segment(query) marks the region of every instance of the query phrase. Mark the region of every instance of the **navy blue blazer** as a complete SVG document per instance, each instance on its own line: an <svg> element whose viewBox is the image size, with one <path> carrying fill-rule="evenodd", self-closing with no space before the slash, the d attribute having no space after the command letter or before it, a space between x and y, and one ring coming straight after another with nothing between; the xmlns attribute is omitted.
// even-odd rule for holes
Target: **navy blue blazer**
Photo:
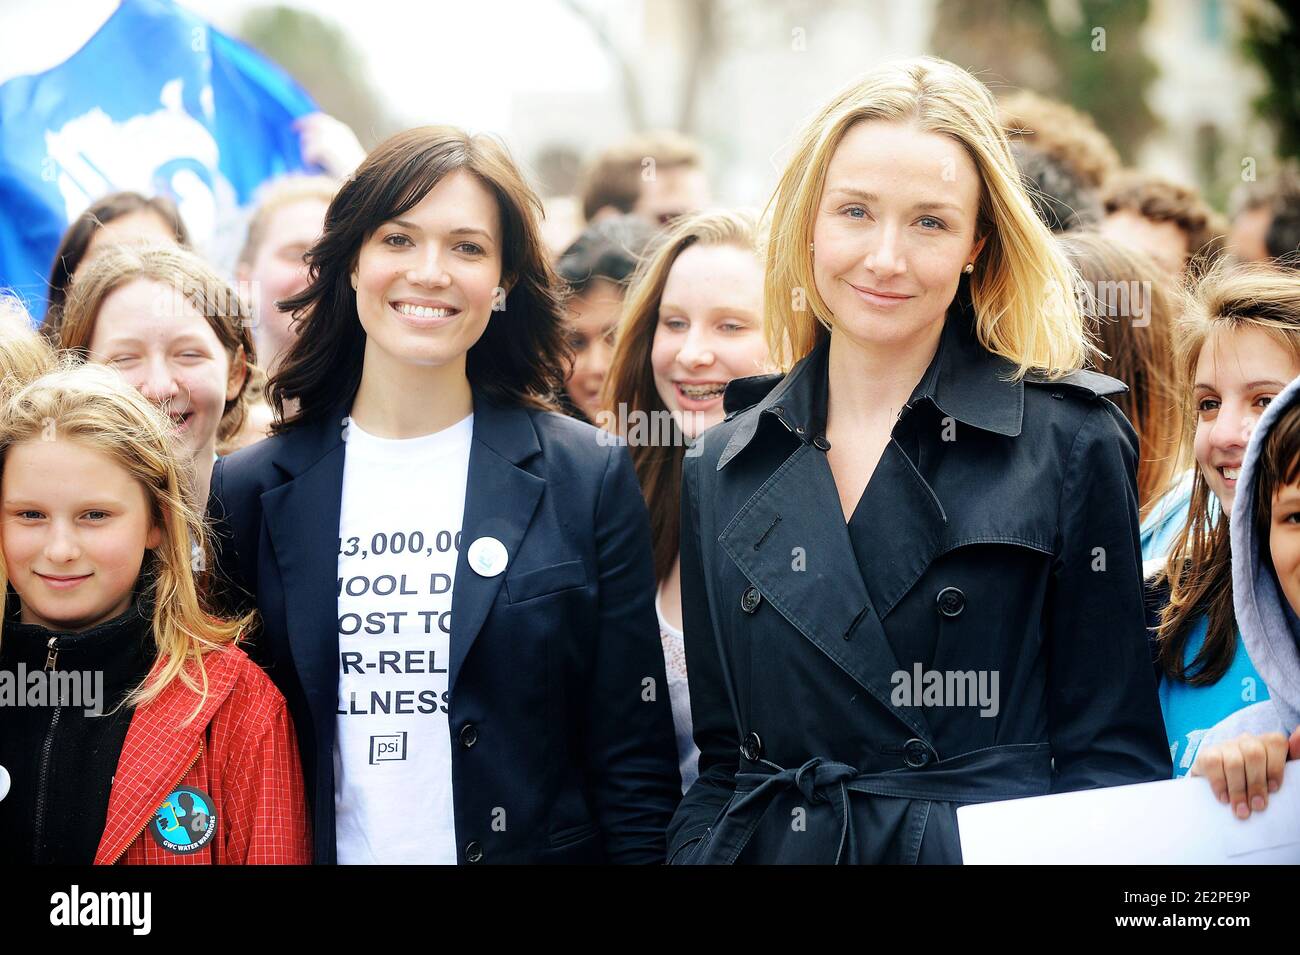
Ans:
<svg viewBox="0 0 1300 955"><path fill-rule="evenodd" d="M673 726L654 605L655 584L647 512L628 453L596 429L554 413L498 406L476 391L467 491L453 593L448 680L455 827L461 861L515 863L608 862L661 863L665 856L665 829L681 794ZM229 613L257 606L262 623L250 649L286 697L297 728L313 819L316 862L335 862L334 759L338 686L337 576L338 528L345 454L342 419L351 401L321 422L307 424L225 457L214 466L209 512L214 539L215 585ZM502 541L510 558L505 573L483 578L467 566L467 543L486 535Z"/></svg>

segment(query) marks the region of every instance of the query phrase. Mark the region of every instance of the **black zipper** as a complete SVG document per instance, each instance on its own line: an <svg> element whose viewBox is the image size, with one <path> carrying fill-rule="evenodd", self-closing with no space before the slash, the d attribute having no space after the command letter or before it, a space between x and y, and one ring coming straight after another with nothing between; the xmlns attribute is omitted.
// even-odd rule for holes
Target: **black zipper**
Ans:
<svg viewBox="0 0 1300 955"><path fill-rule="evenodd" d="M63 706L55 706L43 743L38 777L34 815L33 863L41 865L43 848L50 759L55 735ZM57 637L50 637L48 644L48 652L45 668L46 672L53 672L56 666L58 652Z"/></svg>

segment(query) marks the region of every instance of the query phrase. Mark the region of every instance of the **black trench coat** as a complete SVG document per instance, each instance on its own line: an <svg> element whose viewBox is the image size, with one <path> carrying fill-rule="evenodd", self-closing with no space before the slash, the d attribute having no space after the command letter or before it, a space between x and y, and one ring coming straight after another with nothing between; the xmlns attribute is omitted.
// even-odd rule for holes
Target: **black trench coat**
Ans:
<svg viewBox="0 0 1300 955"><path fill-rule="evenodd" d="M854 550L824 448L827 340L787 375L740 380L728 391L729 407L759 401L710 430L687 458L683 481L681 560L686 653L701 774L680 805L668 830L671 862L961 862L955 810L961 804L1170 778L1171 765L1146 644L1136 491L1137 439L1124 415L1104 397L1126 387L1103 375L1081 371L1061 381L1011 380L1013 367L977 344L967 304L950 309L937 355L903 411L856 513L871 545ZM982 673L989 701L997 673L997 708L974 701ZM933 670L948 688L947 696L925 696Z"/></svg>

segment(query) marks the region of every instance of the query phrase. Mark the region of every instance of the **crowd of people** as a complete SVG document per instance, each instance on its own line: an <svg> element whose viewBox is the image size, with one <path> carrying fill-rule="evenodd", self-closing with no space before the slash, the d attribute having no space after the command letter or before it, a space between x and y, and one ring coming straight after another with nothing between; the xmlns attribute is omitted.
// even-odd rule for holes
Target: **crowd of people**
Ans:
<svg viewBox="0 0 1300 955"><path fill-rule="evenodd" d="M1292 170L1242 188L1227 222L1194 189L1128 168L1087 115L1026 91L1000 99L954 64L924 57L875 68L812 115L763 213L714 207L702 150L680 134L641 134L596 158L583 181L584 230L562 249L548 246L538 197L500 140L447 127L416 127L384 141L344 176L294 176L270 183L253 214L235 275L225 277L198 254L170 201L123 192L99 199L70 225L51 266L48 310L37 324L10 298L0 319L0 534L5 584L0 673L102 672L103 715L68 706L0 707L0 859L22 863L464 863L961 862L956 808L973 803L1189 776L1242 819L1265 810L1300 742L1300 187Z"/></svg>

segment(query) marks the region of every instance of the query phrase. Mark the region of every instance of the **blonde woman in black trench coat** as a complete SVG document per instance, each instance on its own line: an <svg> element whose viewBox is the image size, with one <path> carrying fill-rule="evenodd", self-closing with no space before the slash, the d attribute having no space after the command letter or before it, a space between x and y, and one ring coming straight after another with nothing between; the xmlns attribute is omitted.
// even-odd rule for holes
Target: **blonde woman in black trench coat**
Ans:
<svg viewBox="0 0 1300 955"><path fill-rule="evenodd" d="M685 640L700 777L679 805L668 834L673 862L961 862L955 809L964 804L1168 778L1170 765L1145 638L1137 519L1135 433L1107 396L1125 386L1082 368L1088 349L1069 268L1023 191L989 92L966 72L942 60L924 58L882 67L840 95L812 120L777 189L765 282L769 341L789 374L737 381L728 389L729 420L709 431L684 468L681 557Z"/></svg>

